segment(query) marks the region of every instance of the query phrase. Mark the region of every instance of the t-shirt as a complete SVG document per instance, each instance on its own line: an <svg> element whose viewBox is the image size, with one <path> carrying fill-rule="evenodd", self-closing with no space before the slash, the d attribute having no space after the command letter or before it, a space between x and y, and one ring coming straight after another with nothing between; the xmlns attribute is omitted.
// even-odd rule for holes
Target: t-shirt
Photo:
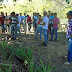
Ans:
<svg viewBox="0 0 72 72"><path fill-rule="evenodd" d="M21 19L22 24L23 22L24 16L19 16Z"/></svg>
<svg viewBox="0 0 72 72"><path fill-rule="evenodd" d="M27 22L27 17L25 16L23 16L23 20L24 18L23 23L25 23Z"/></svg>
<svg viewBox="0 0 72 72"><path fill-rule="evenodd" d="M4 17L1 17L0 15L0 24L4 24Z"/></svg>
<svg viewBox="0 0 72 72"><path fill-rule="evenodd" d="M66 38L69 38L72 34L72 18L68 23L67 28L67 30L66 35L67 33Z"/></svg>
<svg viewBox="0 0 72 72"><path fill-rule="evenodd" d="M16 25L20 27L21 18L19 16L18 19L19 23Z"/></svg>
<svg viewBox="0 0 72 72"><path fill-rule="evenodd" d="M53 23L53 28L58 28L58 25L60 21L59 22L59 18L54 18Z"/></svg>
<svg viewBox="0 0 72 72"><path fill-rule="evenodd" d="M49 22L49 24L53 23L53 21L50 21L54 19L54 16L50 16L49 19L51 19Z"/></svg>
<svg viewBox="0 0 72 72"><path fill-rule="evenodd" d="M8 24L8 22L9 16L5 16L6 21L5 19L4 24Z"/></svg>
<svg viewBox="0 0 72 72"><path fill-rule="evenodd" d="M33 23L36 23L37 17L35 15L33 18Z"/></svg>
<svg viewBox="0 0 72 72"><path fill-rule="evenodd" d="M30 15L27 19L27 23L31 23L31 18Z"/></svg>
<svg viewBox="0 0 72 72"><path fill-rule="evenodd" d="M12 17L14 16L11 17L12 23L12 24L16 25L18 20L18 17Z"/></svg>
<svg viewBox="0 0 72 72"><path fill-rule="evenodd" d="M43 29L48 29L48 26L49 20L47 16L44 16L43 18L43 22L45 22L45 25L43 25Z"/></svg>
<svg viewBox="0 0 72 72"><path fill-rule="evenodd" d="M37 27L42 27L42 25L40 25L40 22L42 21L38 20Z"/></svg>

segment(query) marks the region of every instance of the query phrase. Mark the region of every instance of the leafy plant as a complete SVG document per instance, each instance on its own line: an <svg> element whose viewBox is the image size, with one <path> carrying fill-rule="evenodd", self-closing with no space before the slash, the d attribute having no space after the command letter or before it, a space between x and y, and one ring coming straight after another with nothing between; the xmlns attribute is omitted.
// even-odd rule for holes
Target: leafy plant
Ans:
<svg viewBox="0 0 72 72"><path fill-rule="evenodd" d="M48 67L48 69L46 65L45 67L44 65L41 59L40 59L43 69L44 72L54 72L55 70L55 66L52 66L51 68L51 62Z"/></svg>

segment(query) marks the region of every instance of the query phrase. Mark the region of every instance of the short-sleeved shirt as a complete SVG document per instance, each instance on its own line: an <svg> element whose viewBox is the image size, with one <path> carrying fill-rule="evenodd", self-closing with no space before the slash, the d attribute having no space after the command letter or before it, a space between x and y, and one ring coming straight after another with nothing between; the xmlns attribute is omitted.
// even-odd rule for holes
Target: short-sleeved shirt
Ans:
<svg viewBox="0 0 72 72"><path fill-rule="evenodd" d="M18 17L12 17L14 16L11 17L12 23L12 24L16 25L18 20Z"/></svg>
<svg viewBox="0 0 72 72"><path fill-rule="evenodd" d="M1 17L0 15L0 24L4 24L4 17Z"/></svg>
<svg viewBox="0 0 72 72"><path fill-rule="evenodd" d="M54 16L50 16L49 19L53 20L54 18ZM49 24L54 23L51 21L49 21Z"/></svg>
<svg viewBox="0 0 72 72"><path fill-rule="evenodd" d="M35 15L33 18L33 23L36 23L37 17Z"/></svg>
<svg viewBox="0 0 72 72"><path fill-rule="evenodd" d="M19 16L18 19L19 23L16 25L20 27L21 19Z"/></svg>
<svg viewBox="0 0 72 72"><path fill-rule="evenodd" d="M67 30L66 35L67 33L66 38L69 38L72 34L72 19L71 19L68 24L67 26Z"/></svg>
<svg viewBox="0 0 72 72"><path fill-rule="evenodd" d="M58 28L58 23L60 22L59 18L54 18L53 23L53 28Z"/></svg>
<svg viewBox="0 0 72 72"><path fill-rule="evenodd" d="M8 19L4 21L4 24L8 24L8 22L9 16L5 16L5 19Z"/></svg>
<svg viewBox="0 0 72 72"><path fill-rule="evenodd" d="M48 29L48 26L49 20L47 16L44 16L43 18L43 22L45 22L45 25L43 25L43 29Z"/></svg>
<svg viewBox="0 0 72 72"><path fill-rule="evenodd" d="M27 17L25 16L23 16L23 23L26 23L27 21Z"/></svg>
<svg viewBox="0 0 72 72"><path fill-rule="evenodd" d="M42 25L40 25L40 22L42 21L38 20L37 27L42 27Z"/></svg>

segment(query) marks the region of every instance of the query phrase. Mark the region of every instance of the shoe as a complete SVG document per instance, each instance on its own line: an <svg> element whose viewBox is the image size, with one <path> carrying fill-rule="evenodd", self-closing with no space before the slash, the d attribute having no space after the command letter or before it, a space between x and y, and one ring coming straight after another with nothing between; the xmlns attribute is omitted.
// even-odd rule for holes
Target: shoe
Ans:
<svg viewBox="0 0 72 72"><path fill-rule="evenodd" d="M67 65L71 64L68 62L63 63L66 65Z"/></svg>
<svg viewBox="0 0 72 72"><path fill-rule="evenodd" d="M42 45L46 47L47 47L47 44Z"/></svg>
<svg viewBox="0 0 72 72"><path fill-rule="evenodd" d="M51 38L49 41L53 41Z"/></svg>
<svg viewBox="0 0 72 72"><path fill-rule="evenodd" d="M56 42L58 40L56 39L52 42Z"/></svg>
<svg viewBox="0 0 72 72"><path fill-rule="evenodd" d="M45 42L41 44L41 45L45 45Z"/></svg>
<svg viewBox="0 0 72 72"><path fill-rule="evenodd" d="M11 38L12 41L14 38Z"/></svg>

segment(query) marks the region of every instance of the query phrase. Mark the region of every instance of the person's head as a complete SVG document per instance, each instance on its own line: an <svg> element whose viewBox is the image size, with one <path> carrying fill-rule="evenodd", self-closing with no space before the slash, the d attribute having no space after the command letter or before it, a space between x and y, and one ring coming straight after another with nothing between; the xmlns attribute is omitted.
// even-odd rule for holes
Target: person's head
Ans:
<svg viewBox="0 0 72 72"><path fill-rule="evenodd" d="M72 19L72 11L68 11L67 13L67 17L68 19Z"/></svg>
<svg viewBox="0 0 72 72"><path fill-rule="evenodd" d="M48 11L48 14L51 14L51 11Z"/></svg>
<svg viewBox="0 0 72 72"><path fill-rule="evenodd" d="M45 10L43 13L43 16L46 16L47 14L47 12Z"/></svg>
<svg viewBox="0 0 72 72"><path fill-rule="evenodd" d="M39 13L36 13L36 17L38 14Z"/></svg>
<svg viewBox="0 0 72 72"><path fill-rule="evenodd" d="M20 16L22 16L22 13L20 13Z"/></svg>
<svg viewBox="0 0 72 72"><path fill-rule="evenodd" d="M12 12L12 16L15 16L15 12Z"/></svg>
<svg viewBox="0 0 72 72"><path fill-rule="evenodd" d="M54 17L57 17L57 13L54 13Z"/></svg>
<svg viewBox="0 0 72 72"><path fill-rule="evenodd" d="M34 16L37 16L37 13L35 11Z"/></svg>
<svg viewBox="0 0 72 72"><path fill-rule="evenodd" d="M29 17L29 15L26 16Z"/></svg>
<svg viewBox="0 0 72 72"><path fill-rule="evenodd" d="M20 14L16 14L17 18L19 15Z"/></svg>
<svg viewBox="0 0 72 72"><path fill-rule="evenodd" d="M24 13L24 16L26 16L26 13Z"/></svg>
<svg viewBox="0 0 72 72"><path fill-rule="evenodd" d="M51 13L51 17L52 16L55 14Z"/></svg>
<svg viewBox="0 0 72 72"><path fill-rule="evenodd" d="M10 16L12 16L12 13L10 13Z"/></svg>
<svg viewBox="0 0 72 72"><path fill-rule="evenodd" d="M3 14L5 13L1 12L1 16L5 15Z"/></svg>
<svg viewBox="0 0 72 72"><path fill-rule="evenodd" d="M38 17L39 21L41 19L41 15L39 15Z"/></svg>
<svg viewBox="0 0 72 72"><path fill-rule="evenodd" d="M7 17L7 12L5 14Z"/></svg>
<svg viewBox="0 0 72 72"><path fill-rule="evenodd" d="M38 15L40 14L38 13L37 13Z"/></svg>

